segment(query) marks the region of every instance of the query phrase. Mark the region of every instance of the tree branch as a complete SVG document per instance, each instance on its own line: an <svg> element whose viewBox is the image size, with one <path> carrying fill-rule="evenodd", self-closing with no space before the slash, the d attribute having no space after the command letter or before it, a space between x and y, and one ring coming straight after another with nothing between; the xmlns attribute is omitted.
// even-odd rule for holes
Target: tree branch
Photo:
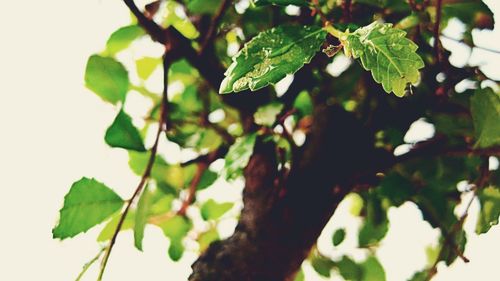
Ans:
<svg viewBox="0 0 500 281"><path fill-rule="evenodd" d="M436 21L434 27L434 49L436 61L438 63L442 62L441 61L441 55L440 36L439 38L440 32L440 27L442 11L442 0L437 0L436 5Z"/></svg>
<svg viewBox="0 0 500 281"><path fill-rule="evenodd" d="M231 0L222 0L222 1L217 11L214 15L211 22L206 35L201 45L201 47L199 53L202 54L204 53L208 45L210 45L214 39L215 39L216 35L217 28L228 7L231 2Z"/></svg>

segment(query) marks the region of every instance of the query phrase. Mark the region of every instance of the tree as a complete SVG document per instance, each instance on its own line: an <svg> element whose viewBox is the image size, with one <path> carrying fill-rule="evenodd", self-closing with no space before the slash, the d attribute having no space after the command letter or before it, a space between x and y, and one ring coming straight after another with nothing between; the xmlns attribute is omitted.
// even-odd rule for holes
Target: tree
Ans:
<svg viewBox="0 0 500 281"><path fill-rule="evenodd" d="M463 253L466 241L462 227L472 201L461 202L462 194L472 194L482 205L476 232L483 233L499 221L500 209L499 173L489 165L489 160L500 156L500 97L498 83L473 66L455 67L449 61L450 52L441 46L442 31L453 17L466 24L460 42L474 48L472 29L493 29L493 14L482 1L376 0L350 1L254 0L249 7L226 0L155 1L140 10L132 0L124 0L134 17L130 25L120 28L109 37L104 51L89 58L85 74L85 85L104 101L117 106L117 115L103 139L109 146L128 150L130 169L142 177L129 200L124 200L109 187L95 179L83 178L74 183L65 198L53 236L60 239L73 237L103 222L108 221L97 240L107 245L83 270L101 258L100 281L120 230L133 229L137 249L142 250L145 225L160 227L170 242L168 253L171 259L178 260L185 252L183 239L198 241L200 257L193 265L192 281L258 280L262 281L303 280L300 265L307 258L319 274L329 276L332 268L349 280L385 280L385 272L373 253L362 263L345 256L340 260L331 260L314 247L317 238L341 201L349 197L358 203L356 214L363 218L358 241L359 247L373 249L388 230L387 209L411 200L419 207L425 220L441 231L441 242L430 265L410 280L428 280L434 275L439 260L449 264L458 258L467 261ZM230 210L237 212L234 202L198 201L196 195L219 180L233 182L244 178L243 206L234 235L220 241L216 225ZM142 57L126 68L119 58L133 42L150 38L165 49L162 57ZM412 144L403 153L394 151L404 143L404 136L410 125L421 118L434 125L436 133L429 139ZM152 105L141 129L136 127L138 116L130 116L123 107L131 90L151 100ZM157 150L164 138L195 156L183 162L174 164ZM160 67L163 74L163 93L156 93L147 87L147 81ZM342 56L353 61L333 77L326 69L327 65ZM346 233L340 228L331 238L334 245L342 243ZM474 85L460 92L457 85L465 79ZM466 205L465 211L458 216L453 212L460 202ZM152 134L154 142L148 149L144 139ZM224 159L223 168L216 169L218 159ZM465 188L456 189L459 181L466 181ZM241 47L239 53L228 55L236 47ZM173 84L182 85L180 90L173 91Z"/></svg>

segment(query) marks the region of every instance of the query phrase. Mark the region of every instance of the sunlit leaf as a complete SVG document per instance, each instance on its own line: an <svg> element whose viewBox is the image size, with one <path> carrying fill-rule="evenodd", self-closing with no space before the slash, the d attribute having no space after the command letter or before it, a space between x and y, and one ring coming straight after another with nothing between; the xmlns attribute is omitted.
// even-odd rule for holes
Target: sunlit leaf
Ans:
<svg viewBox="0 0 500 281"><path fill-rule="evenodd" d="M135 40L145 34L144 30L140 26L136 25L132 25L123 27L112 33L106 44L106 50L112 55L113 55L125 49Z"/></svg>
<svg viewBox="0 0 500 281"><path fill-rule="evenodd" d="M222 216L225 213L231 209L234 204L234 203L230 202L222 203L218 203L212 199L209 199L202 205L200 211L201 211L201 215L204 220L216 220Z"/></svg>
<svg viewBox="0 0 500 281"><path fill-rule="evenodd" d="M168 251L170 258L174 261L178 261L182 256L184 252L184 247L182 243L183 238L185 237L192 226L190 221L186 218L181 216L175 216L159 224L160 227L163 231L164 235L170 239L170 243Z"/></svg>
<svg viewBox="0 0 500 281"><path fill-rule="evenodd" d="M359 58L363 66L366 70L370 70L375 81L382 84L384 90L388 93L393 92L396 96L400 97L404 96L407 84L416 84L420 79L419 69L424 67L423 61L416 52L417 45L405 37L406 33L405 31L392 27L392 24L386 23L373 22L372 24L361 28L352 33L347 32L344 36L342 34L340 39L344 46L345 53L349 57Z"/></svg>
<svg viewBox="0 0 500 281"><path fill-rule="evenodd" d="M148 79L157 67L161 65L162 60L160 58L150 57L144 57L136 61L137 74L141 79L146 80Z"/></svg>
<svg viewBox="0 0 500 281"><path fill-rule="evenodd" d="M481 206L481 208L476 228L476 233L480 234L482 233L486 233L493 225L497 225L499 221L500 211L500 189L491 186L480 190L478 196Z"/></svg>
<svg viewBox="0 0 500 281"><path fill-rule="evenodd" d="M262 32L247 43L233 59L233 62L227 70L225 74L226 78L222 81L219 92L223 94L242 91L248 89L254 91L279 81L284 78L287 74L293 74L302 67L305 63L309 63L312 58L318 51L326 36L326 32L320 28L312 26L300 26L284 25Z"/></svg>
<svg viewBox="0 0 500 281"><path fill-rule="evenodd" d="M126 94L129 88L129 82L128 73L124 66L119 62L112 58L99 56L100 55L92 55L88 60L85 73L85 82L87 87L94 92L104 100L113 104L117 104L119 102L123 102Z"/></svg>
<svg viewBox="0 0 500 281"><path fill-rule="evenodd" d="M137 249L142 250L142 243L144 235L145 228L147 223L148 216L150 212L150 208L152 203L153 195L146 187L138 201L135 218L134 231L134 243Z"/></svg>
<svg viewBox="0 0 500 281"><path fill-rule="evenodd" d="M74 183L65 197L63 208L60 211L60 219L58 224L52 231L54 238L65 239L86 231L105 220L121 208L124 202L115 192L105 185L93 179L84 178Z"/></svg>

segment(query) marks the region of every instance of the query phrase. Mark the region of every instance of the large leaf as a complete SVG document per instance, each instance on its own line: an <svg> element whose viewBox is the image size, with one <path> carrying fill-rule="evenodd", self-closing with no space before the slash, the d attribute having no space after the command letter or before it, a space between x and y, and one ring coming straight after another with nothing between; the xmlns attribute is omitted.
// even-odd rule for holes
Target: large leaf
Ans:
<svg viewBox="0 0 500 281"><path fill-rule="evenodd" d="M304 26L284 25L260 33L245 45L235 57L233 57L233 62L227 70L225 74L226 78L222 81L219 92L223 94L233 92L237 92L248 89L254 91L279 81L284 78L287 74L293 74L302 67L305 63L309 63L312 58L318 51L326 36L326 32L319 27L309 26Z"/></svg>
<svg viewBox="0 0 500 281"><path fill-rule="evenodd" d="M250 158L253 153L253 149L255 144L256 138L256 134L250 134L237 139L235 143L230 147L228 152L225 158L225 165L223 170L223 174L225 174L226 179L234 179L241 175L244 169L247 165Z"/></svg>
<svg viewBox="0 0 500 281"><path fill-rule="evenodd" d="M490 186L490 187L480 190L478 196L481 204L481 208L476 229L477 234L486 233L493 225L497 225L499 221L500 211L500 189L496 188Z"/></svg>
<svg viewBox="0 0 500 281"><path fill-rule="evenodd" d="M136 39L145 34L144 30L140 26L136 25L129 25L131 26L126 26L119 29L112 33L106 44L106 49L109 53L113 55L125 49Z"/></svg>
<svg viewBox="0 0 500 281"><path fill-rule="evenodd" d="M494 91L490 88L486 88L484 89L478 89L471 99L471 110L477 139L476 146L481 147L488 147L496 144L500 144L500 93Z"/></svg>
<svg viewBox="0 0 500 281"><path fill-rule="evenodd" d="M254 0L252 1L255 6L273 5L288 6L286 5L306 6L308 5L308 1L304 0Z"/></svg>
<svg viewBox="0 0 500 281"><path fill-rule="evenodd" d="M420 78L419 69L424 67L424 63L420 56L416 53L417 45L405 37L406 33L405 31L392 27L392 24L386 23L373 22L372 24L358 29L352 33L347 32L340 36L345 52L348 57L360 58L362 65L366 70L370 70L375 81L382 84L384 90L388 93L393 92L396 96L400 97L404 96L406 87L408 83L413 84L417 83Z"/></svg>
<svg viewBox="0 0 500 281"><path fill-rule="evenodd" d="M128 72L122 64L114 59L109 57L104 57L97 55L92 55L89 59L87 63L85 75L85 82L87 87L94 92L104 100L113 104L116 104L121 101L123 102L126 94L129 88L129 83Z"/></svg>
<svg viewBox="0 0 500 281"><path fill-rule="evenodd" d="M146 151L143 142L142 138L139 132L136 127L132 123L132 119L122 109L115 119L112 124L107 130L105 135L105 139L106 143L112 147L116 147L123 148L130 150L141 151Z"/></svg>
<svg viewBox="0 0 500 281"><path fill-rule="evenodd" d="M115 192L105 185L93 179L84 178L74 183L65 198L63 207L60 211L60 220L58 224L52 231L53 237L63 239L74 236L89 229L105 220L110 216L121 208L124 202Z"/></svg>

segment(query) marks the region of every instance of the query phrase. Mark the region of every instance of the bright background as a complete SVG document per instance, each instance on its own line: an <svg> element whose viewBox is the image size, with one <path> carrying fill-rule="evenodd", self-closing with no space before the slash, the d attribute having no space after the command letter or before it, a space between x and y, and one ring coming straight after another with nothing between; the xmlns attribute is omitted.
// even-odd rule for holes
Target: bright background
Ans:
<svg viewBox="0 0 500 281"><path fill-rule="evenodd" d="M127 199L139 179L128 170L127 153L119 149L110 149L103 141L104 132L115 116L117 109L105 103L83 86L83 74L88 56L103 49L107 37L117 28L129 22L129 14L122 1L110 0L31 0L15 1L3 0L0 12L0 154L0 280L42 280L61 281L74 280L84 263L97 253L97 229L63 242L52 240L51 230L55 223L65 194L72 183L83 176L94 177L112 187ZM403 281L426 264L425 247L433 244L438 232L422 221L420 213L413 204L408 203L398 208L392 208L388 214L392 225L377 255L385 267L389 281ZM134 249L132 235L129 231L121 235L111 257L105 280L185 280L190 272L189 264L197 257L187 254L179 263L172 263L167 256L168 243L159 230L148 227L143 254ZM500 227L493 227L486 235L476 236L472 230L475 224L475 215L465 223L469 234L465 255L472 260L468 265L458 260L448 270L441 265L435 280L447 281L452 280L498 280L498 261L500 257ZM330 239L332 229L343 225L349 229L358 227L359 221L349 217L346 206L340 208L336 215L343 219L333 219L320 239L320 246L327 254L332 252ZM484 65L483 70L499 79L500 55L476 50L472 53L471 62ZM500 27L492 32L476 32L474 36L478 45L499 49ZM462 65L469 57L469 49L445 41L445 46L454 49L453 62ZM349 237L333 255L353 251L354 237ZM500 16L500 1L490 0L485 2ZM85 280L95 280L96 270L90 270ZM471 214L477 213L477 204L473 204ZM457 24L449 35L461 27ZM311 269L306 267L308 277Z"/></svg>

